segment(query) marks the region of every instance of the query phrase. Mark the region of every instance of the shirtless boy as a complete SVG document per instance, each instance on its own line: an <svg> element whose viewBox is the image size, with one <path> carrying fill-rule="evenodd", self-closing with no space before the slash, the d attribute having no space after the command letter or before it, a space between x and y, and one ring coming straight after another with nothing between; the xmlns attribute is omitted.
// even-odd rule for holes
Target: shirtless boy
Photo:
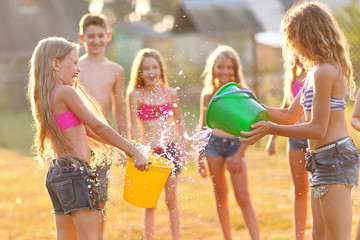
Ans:
<svg viewBox="0 0 360 240"><path fill-rule="evenodd" d="M117 129L120 134L125 136L126 130L126 123L123 92L124 78L124 70L121 66L105 57L106 44L111 40L111 32L107 30L105 16L100 14L85 14L81 19L79 25L79 40L84 45L86 52L80 59L79 64L81 70L79 80L82 85L90 96L94 98L102 109L102 110L108 121L110 118L110 108L112 108L112 112ZM104 231L105 213L105 206L108 196L108 181L107 177L110 165L106 164L102 167L98 167L97 171L98 175L100 200L100 206L103 210L103 214L101 222L101 226L102 234Z"/></svg>

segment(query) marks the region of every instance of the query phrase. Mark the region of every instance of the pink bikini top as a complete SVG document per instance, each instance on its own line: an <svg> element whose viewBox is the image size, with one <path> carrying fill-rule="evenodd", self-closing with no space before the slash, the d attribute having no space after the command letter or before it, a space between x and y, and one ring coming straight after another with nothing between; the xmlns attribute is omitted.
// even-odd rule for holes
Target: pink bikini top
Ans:
<svg viewBox="0 0 360 240"><path fill-rule="evenodd" d="M73 111L68 110L67 111L61 114L54 117L61 131L76 125L84 123L72 112ZM54 94L57 89L60 85L57 85L53 91L51 97L50 104L52 103Z"/></svg>
<svg viewBox="0 0 360 240"><path fill-rule="evenodd" d="M291 88L294 99L295 98L299 91L300 91L304 84L304 82L301 82L296 79L295 78L292 84L292 90Z"/></svg>
<svg viewBox="0 0 360 240"><path fill-rule="evenodd" d="M137 117L138 115L139 119L144 121L151 120L159 120L159 119L163 120L167 120L173 113L172 109L170 106L168 100L166 103L159 105L144 104L144 89L142 89L142 103L137 112ZM165 90L163 86L163 91L164 95L167 100L167 95Z"/></svg>

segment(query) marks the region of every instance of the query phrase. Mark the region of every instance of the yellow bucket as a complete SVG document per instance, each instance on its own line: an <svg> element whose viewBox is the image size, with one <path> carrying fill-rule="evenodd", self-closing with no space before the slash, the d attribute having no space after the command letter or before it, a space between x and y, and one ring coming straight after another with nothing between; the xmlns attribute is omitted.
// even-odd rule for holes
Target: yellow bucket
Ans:
<svg viewBox="0 0 360 240"><path fill-rule="evenodd" d="M136 206L147 208L151 208L155 207L159 197L172 169L171 162L166 159L156 155L151 155L148 160L151 164L148 171L142 171L137 170L133 164L132 158L127 158L127 163L125 180L123 196L124 200Z"/></svg>

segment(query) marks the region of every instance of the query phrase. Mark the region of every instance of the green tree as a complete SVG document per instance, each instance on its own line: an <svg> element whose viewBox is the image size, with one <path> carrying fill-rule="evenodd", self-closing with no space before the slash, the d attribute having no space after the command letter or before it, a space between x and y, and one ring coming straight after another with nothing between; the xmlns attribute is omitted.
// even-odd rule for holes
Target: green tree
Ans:
<svg viewBox="0 0 360 240"><path fill-rule="evenodd" d="M351 59L353 64L355 78L358 82L360 75L360 20L360 10L356 0L351 0L351 2L347 5L340 7L338 11L335 12L335 17L343 31L348 40L350 48Z"/></svg>

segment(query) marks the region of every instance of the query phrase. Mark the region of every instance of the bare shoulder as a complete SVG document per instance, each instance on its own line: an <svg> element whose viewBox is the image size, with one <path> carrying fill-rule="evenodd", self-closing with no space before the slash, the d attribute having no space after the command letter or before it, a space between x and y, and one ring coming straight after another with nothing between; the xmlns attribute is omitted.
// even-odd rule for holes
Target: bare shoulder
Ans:
<svg viewBox="0 0 360 240"><path fill-rule="evenodd" d="M208 106L213 96L213 94L207 93L203 93L201 97L203 98L203 102L204 106Z"/></svg>
<svg viewBox="0 0 360 240"><path fill-rule="evenodd" d="M177 101L178 99L178 91L177 93L178 88L167 87L163 88L165 89L166 93L169 97L171 102Z"/></svg>
<svg viewBox="0 0 360 240"><path fill-rule="evenodd" d="M137 88L133 90L129 93L129 96L133 99L140 99L141 95L141 90L138 88Z"/></svg>
<svg viewBox="0 0 360 240"><path fill-rule="evenodd" d="M65 93L72 94L76 94L76 90L72 87L67 85L60 85L57 90L58 93Z"/></svg>
<svg viewBox="0 0 360 240"><path fill-rule="evenodd" d="M113 72L117 74L123 74L124 72L124 68L119 64L106 58L105 60L105 64L110 67Z"/></svg>
<svg viewBox="0 0 360 240"><path fill-rule="evenodd" d="M335 65L327 63L324 63L320 65L319 66L314 72L314 80L318 81L316 82L321 82L325 81L328 83L329 81L333 82L339 79L340 75L340 71L339 70Z"/></svg>
<svg viewBox="0 0 360 240"><path fill-rule="evenodd" d="M81 70L83 70L87 68L88 63L87 58L80 58L78 64Z"/></svg>
<svg viewBox="0 0 360 240"><path fill-rule="evenodd" d="M70 86L64 85L60 85L56 91L56 96L57 94L58 99L65 100L72 100L77 97L79 96L74 88Z"/></svg>

